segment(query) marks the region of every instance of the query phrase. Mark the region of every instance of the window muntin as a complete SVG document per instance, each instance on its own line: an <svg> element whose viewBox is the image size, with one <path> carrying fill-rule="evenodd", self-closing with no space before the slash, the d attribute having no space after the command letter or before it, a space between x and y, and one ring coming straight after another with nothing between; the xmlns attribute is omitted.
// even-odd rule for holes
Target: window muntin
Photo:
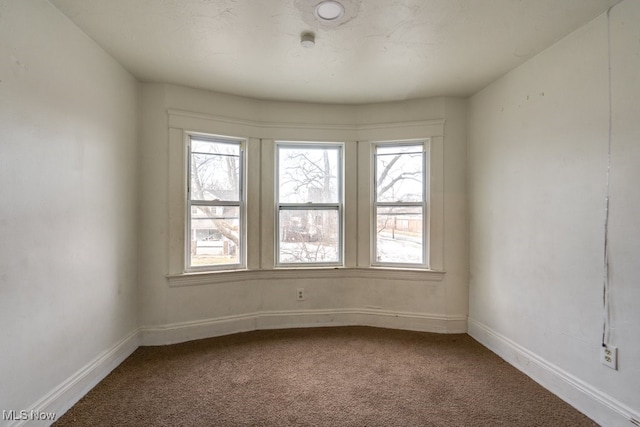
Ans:
<svg viewBox="0 0 640 427"><path fill-rule="evenodd" d="M242 140L217 136L189 135L188 161L189 159L188 176L187 231L186 270L208 270L238 268L244 266L244 192L243 170L244 166L244 144Z"/></svg>
<svg viewBox="0 0 640 427"><path fill-rule="evenodd" d="M343 253L342 246L343 200L343 145L333 143L298 143L278 142L276 153L276 264L280 266L321 265L342 265Z"/></svg>
<svg viewBox="0 0 640 427"><path fill-rule="evenodd" d="M426 141L407 141L391 143L377 143L373 145L373 239L373 256L372 265L380 265L427 268L426 220L427 212Z"/></svg>

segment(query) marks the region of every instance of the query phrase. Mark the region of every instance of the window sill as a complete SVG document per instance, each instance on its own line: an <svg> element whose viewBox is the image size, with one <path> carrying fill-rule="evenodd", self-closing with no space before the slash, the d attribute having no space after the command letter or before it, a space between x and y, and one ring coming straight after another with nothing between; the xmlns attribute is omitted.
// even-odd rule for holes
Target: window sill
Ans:
<svg viewBox="0 0 640 427"><path fill-rule="evenodd" d="M297 267L295 268L280 268L269 270L237 270L197 272L170 275L166 276L169 288L208 285L254 280L303 279L350 279L354 278L369 279L378 279L398 281L425 282L441 282L445 275L444 271L379 267L361 268L327 267Z"/></svg>

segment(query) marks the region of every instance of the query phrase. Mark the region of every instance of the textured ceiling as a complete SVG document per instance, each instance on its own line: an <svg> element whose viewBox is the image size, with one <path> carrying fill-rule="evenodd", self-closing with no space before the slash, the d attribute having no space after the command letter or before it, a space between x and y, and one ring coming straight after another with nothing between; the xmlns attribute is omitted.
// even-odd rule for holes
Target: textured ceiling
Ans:
<svg viewBox="0 0 640 427"><path fill-rule="evenodd" d="M263 99L342 103L365 103L437 96L469 96L579 27L603 13L620 0L344 0L352 17L339 25L322 24L313 19L310 11L320 0L51 0L49 1L141 81L172 83ZM300 47L300 35L307 30L316 33L316 46L310 49Z"/></svg>

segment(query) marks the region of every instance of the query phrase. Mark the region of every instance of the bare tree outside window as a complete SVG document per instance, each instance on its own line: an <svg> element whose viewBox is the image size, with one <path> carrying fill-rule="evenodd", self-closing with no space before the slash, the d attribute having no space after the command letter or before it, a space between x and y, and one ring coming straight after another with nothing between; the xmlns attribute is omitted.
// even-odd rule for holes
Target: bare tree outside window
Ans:
<svg viewBox="0 0 640 427"><path fill-rule="evenodd" d="M242 181L241 176L242 154L240 142L231 140L200 138L192 136L189 153L189 232L190 236L189 267L196 267L241 264L241 255Z"/></svg>
<svg viewBox="0 0 640 427"><path fill-rule="evenodd" d="M342 258L341 226L342 196L342 146L334 144L299 144L279 143L277 168L278 190L277 208L278 212L278 264L318 263L339 264Z"/></svg>
<svg viewBox="0 0 640 427"><path fill-rule="evenodd" d="M410 144L376 145L374 155L375 182L374 203L375 228L374 235L375 259L373 264L394 264L425 265L424 234L424 222L426 199L426 181L424 142Z"/></svg>

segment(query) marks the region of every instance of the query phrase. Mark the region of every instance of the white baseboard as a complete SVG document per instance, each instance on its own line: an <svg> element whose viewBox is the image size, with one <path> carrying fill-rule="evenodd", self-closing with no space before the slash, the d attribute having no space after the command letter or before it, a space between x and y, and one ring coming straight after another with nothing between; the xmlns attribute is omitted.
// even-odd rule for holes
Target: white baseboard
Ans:
<svg viewBox="0 0 640 427"><path fill-rule="evenodd" d="M166 325L158 326L141 327L141 345L146 346L165 345L238 333L256 330L256 319L259 313L246 313L248 314L230 316L187 322L183 322Z"/></svg>
<svg viewBox="0 0 640 427"><path fill-rule="evenodd" d="M468 318L468 334L489 349L547 389L601 425L609 427L627 427L635 425L640 426L640 414L636 413L630 408L597 389L547 361L476 320Z"/></svg>
<svg viewBox="0 0 640 427"><path fill-rule="evenodd" d="M185 322L166 325L141 328L141 345L164 345L255 330L312 327L341 326L367 326L441 333L466 333L467 325L466 315L448 316L386 311L374 309L334 309L324 310L274 311L249 313L243 315L209 319L193 322Z"/></svg>
<svg viewBox="0 0 640 427"><path fill-rule="evenodd" d="M24 420L17 420L8 425L13 427L24 426L49 426L53 422L33 419L35 414L55 413L57 420L88 392L103 379L139 347L139 331L136 329L74 374L24 412Z"/></svg>
<svg viewBox="0 0 640 427"><path fill-rule="evenodd" d="M257 320L257 329L277 329L301 327L346 326L368 326L395 329L442 333L466 333L466 316L448 316L386 311L375 309L336 309L330 310L277 311L261 312Z"/></svg>

